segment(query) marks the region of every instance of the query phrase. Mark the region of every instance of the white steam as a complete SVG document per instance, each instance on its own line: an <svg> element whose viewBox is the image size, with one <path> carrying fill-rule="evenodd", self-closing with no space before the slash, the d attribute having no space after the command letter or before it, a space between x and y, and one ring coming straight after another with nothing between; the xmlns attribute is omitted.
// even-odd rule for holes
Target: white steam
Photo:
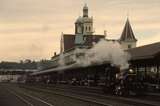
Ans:
<svg viewBox="0 0 160 106"><path fill-rule="evenodd" d="M59 56L59 61L58 62L60 66L65 66L64 56L62 52Z"/></svg>
<svg viewBox="0 0 160 106"><path fill-rule="evenodd" d="M121 69L125 69L129 67L128 61L130 57L121 47L121 45L117 42L102 40L101 40L90 49L81 49L83 48L79 49L80 48L75 49L74 53L72 54L76 54L71 56L71 59L76 62L76 65L81 66L88 66L94 64L100 64L106 62L111 63L111 65L120 67ZM61 66L65 66L64 58L63 54L61 54L59 60L60 67Z"/></svg>
<svg viewBox="0 0 160 106"><path fill-rule="evenodd" d="M76 53L84 53L84 56L79 57L81 58L76 58L76 61L79 65L86 66L96 63L94 64L100 64L105 62L109 62L113 65L115 66L119 66L122 69L128 68L129 64L128 65L128 61L130 57L121 47L121 45L117 42L108 41L104 40L102 40L96 44L90 49L76 49Z"/></svg>

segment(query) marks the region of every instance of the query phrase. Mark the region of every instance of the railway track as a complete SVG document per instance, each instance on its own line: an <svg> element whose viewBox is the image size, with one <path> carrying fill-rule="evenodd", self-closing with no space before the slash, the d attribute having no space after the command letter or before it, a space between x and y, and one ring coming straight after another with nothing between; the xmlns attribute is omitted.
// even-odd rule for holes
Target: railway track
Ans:
<svg viewBox="0 0 160 106"><path fill-rule="evenodd" d="M126 99L132 99L130 100L134 99L138 99L143 101L143 100L159 102L160 100L160 94L150 93L144 93L144 95L136 96L128 96L127 98L123 97L119 97L111 95L110 96L105 94L104 93L102 89L103 88L98 87L100 88L93 87L89 87L75 86L59 86L51 85L46 87L49 89L52 89L65 91L69 92L68 91L70 92L82 94L85 94L93 96L107 97L111 98ZM43 84L42 88L44 86Z"/></svg>
<svg viewBox="0 0 160 106"><path fill-rule="evenodd" d="M78 95L69 95L65 93L55 92L52 91L47 89L47 90L40 88L26 87L22 86L24 87L20 86L23 88L27 89L28 90L32 90L38 92L51 93L49 94L57 95L69 98L82 101L83 102L87 102L91 105L88 106L116 106L112 104L111 103L101 102L100 102L94 99L90 98L83 97ZM127 105L122 104L125 106Z"/></svg>
<svg viewBox="0 0 160 106"><path fill-rule="evenodd" d="M29 106L54 106L54 105L47 102L37 97L27 94L23 92L24 93L20 92L22 93L16 93L16 92L12 90L13 91L8 91L10 92L24 102ZM22 95L23 95L23 96L22 97Z"/></svg>
<svg viewBox="0 0 160 106"><path fill-rule="evenodd" d="M43 84L42 85L38 85L36 86L42 87L46 86L47 89L51 89L52 91L52 89L57 90L59 90L67 92L69 91L70 92L81 94L85 94L93 96L95 96L93 95L107 97L114 98L112 97L117 98L117 97L118 96L109 95L111 96L104 94L104 93L101 87L94 87L80 86L76 86L68 85L70 86L62 85L47 85L47 86ZM127 96L127 99L137 99L151 101L159 102L160 100L160 94L158 93L150 93L146 92L146 93L143 94L145 95L135 96ZM119 98L120 98L123 99L121 98L125 99L125 97L118 97Z"/></svg>
<svg viewBox="0 0 160 106"><path fill-rule="evenodd" d="M52 104L47 102L46 101L41 99L37 97L26 93L21 91L18 91L12 88L5 85L6 86L2 85L0 86L4 88L3 89L7 90L8 92L9 93L13 95L15 95L13 96L19 99L19 100L26 104L25 106L27 105L28 106L56 106ZM16 104L11 104L16 106L18 105Z"/></svg>
<svg viewBox="0 0 160 106"><path fill-rule="evenodd" d="M66 97L69 98L76 100L82 101L83 102L87 102L87 105L83 105L79 104L81 106L112 106L114 105L104 103L102 102L98 102L94 100L81 98L80 97L76 97L72 95L71 97L71 95L69 96L61 94L57 94L59 93L55 94L54 92L54 95L52 91L52 93L48 91L43 90L45 89L40 89L33 87L26 87L22 86L24 87L21 86L20 88L15 85L16 84L10 85L7 84L5 85L9 92L10 92L22 101L26 103L29 106L57 106L57 105L53 105L48 103L41 99L31 95L28 91L32 91L37 93L38 94L43 92L45 94L52 94L52 96L59 95L63 97L65 99ZM36 100L37 102L41 102L41 105L39 105L35 104ZM69 105L58 105L60 106L71 106ZM57 101L60 102L61 102L61 100ZM79 106L77 105L72 105L75 106ZM29 100L28 98L29 96ZM25 93L26 92L28 93ZM30 100L31 99L33 100ZM33 102L35 103L32 103Z"/></svg>
<svg viewBox="0 0 160 106"><path fill-rule="evenodd" d="M30 86L20 85L20 87L27 89L43 92L50 93L63 96L72 98L81 100L83 101L92 102L96 104L96 103L102 106L159 106L160 104L160 102L144 100L141 100L133 98L116 97L112 96L108 96L100 94L94 93L90 93L78 91L78 92L71 89L70 90L66 90L61 88L62 89L56 88L47 87L37 86L32 87Z"/></svg>

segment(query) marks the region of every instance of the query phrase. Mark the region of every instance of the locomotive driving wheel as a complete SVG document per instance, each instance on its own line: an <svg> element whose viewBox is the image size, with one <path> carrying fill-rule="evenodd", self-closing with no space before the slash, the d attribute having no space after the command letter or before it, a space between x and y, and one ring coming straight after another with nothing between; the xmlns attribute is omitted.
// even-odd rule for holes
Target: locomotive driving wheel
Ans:
<svg viewBox="0 0 160 106"><path fill-rule="evenodd" d="M125 96L129 94L128 91L129 90L126 90L124 86L120 85L116 85L115 88L115 95L121 96Z"/></svg>
<svg viewBox="0 0 160 106"><path fill-rule="evenodd" d="M123 95L123 91L121 86L120 85L116 85L118 86L115 86L115 95L122 96Z"/></svg>

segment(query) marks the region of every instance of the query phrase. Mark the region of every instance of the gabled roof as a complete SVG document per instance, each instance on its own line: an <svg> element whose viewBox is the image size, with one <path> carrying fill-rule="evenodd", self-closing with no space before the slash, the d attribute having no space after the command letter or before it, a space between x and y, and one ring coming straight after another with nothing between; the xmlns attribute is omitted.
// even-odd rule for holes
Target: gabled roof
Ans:
<svg viewBox="0 0 160 106"><path fill-rule="evenodd" d="M140 47L134 48L127 50L131 56L131 60L147 59L154 58L156 57L154 56L157 56L160 52L160 42L156 42L158 43L148 44L150 45L145 45Z"/></svg>
<svg viewBox="0 0 160 106"><path fill-rule="evenodd" d="M120 41L137 41L137 40L134 35L133 31L128 18L127 19L127 20L124 28L120 38Z"/></svg>

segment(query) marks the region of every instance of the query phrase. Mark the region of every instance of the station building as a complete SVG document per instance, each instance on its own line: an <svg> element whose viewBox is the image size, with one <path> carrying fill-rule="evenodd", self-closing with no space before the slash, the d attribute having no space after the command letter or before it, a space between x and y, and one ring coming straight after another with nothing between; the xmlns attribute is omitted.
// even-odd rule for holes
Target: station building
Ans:
<svg viewBox="0 0 160 106"><path fill-rule="evenodd" d="M69 64L73 63L74 60L72 59L73 55L76 55L75 50L76 49L89 49L93 47L93 45L100 41L102 39L109 41L117 42L121 45L122 49L126 50L131 48L135 48L136 46L137 40L132 29L129 19L128 20L128 17L121 35L118 39L110 39L106 38L107 33L104 30L104 34L94 34L93 25L93 17L89 17L89 10L87 5L85 4L83 8L83 15L78 17L76 21L75 22L75 33L73 34L66 34L62 33L60 43L60 54L57 55L55 52L54 55L51 59L51 60L41 62L41 65L39 65L40 70L42 70L46 67L54 67L58 66L59 62L58 63L60 57L64 58L65 62L65 64Z"/></svg>
<svg viewBox="0 0 160 106"><path fill-rule="evenodd" d="M55 70L63 70L63 67L58 67L59 65L59 59L63 57L64 63L65 64L69 66L65 68L72 68L72 64L74 63L73 56L74 54L76 57L75 49L77 48L81 49L82 48L88 49L92 48L93 45L98 42L102 39L104 39L107 41L112 41L117 42L121 45L122 49L126 51L130 54L131 58L129 61L130 65L130 67L137 71L137 75L141 76L142 81L147 83L154 87L160 87L160 42L155 43L138 47L136 47L137 40L135 36L129 20L128 18L126 22L123 30L121 35L119 39L110 39L106 38L106 32L103 34L99 34L95 35L93 29L93 18L88 16L88 8L86 4L83 8L83 16L78 17L75 23L75 33L73 34L66 34L62 33L61 37L61 41L60 54L56 55L58 54L55 53L51 60L40 62L40 71L34 73L31 75L40 75L45 74L45 75L54 73Z"/></svg>

